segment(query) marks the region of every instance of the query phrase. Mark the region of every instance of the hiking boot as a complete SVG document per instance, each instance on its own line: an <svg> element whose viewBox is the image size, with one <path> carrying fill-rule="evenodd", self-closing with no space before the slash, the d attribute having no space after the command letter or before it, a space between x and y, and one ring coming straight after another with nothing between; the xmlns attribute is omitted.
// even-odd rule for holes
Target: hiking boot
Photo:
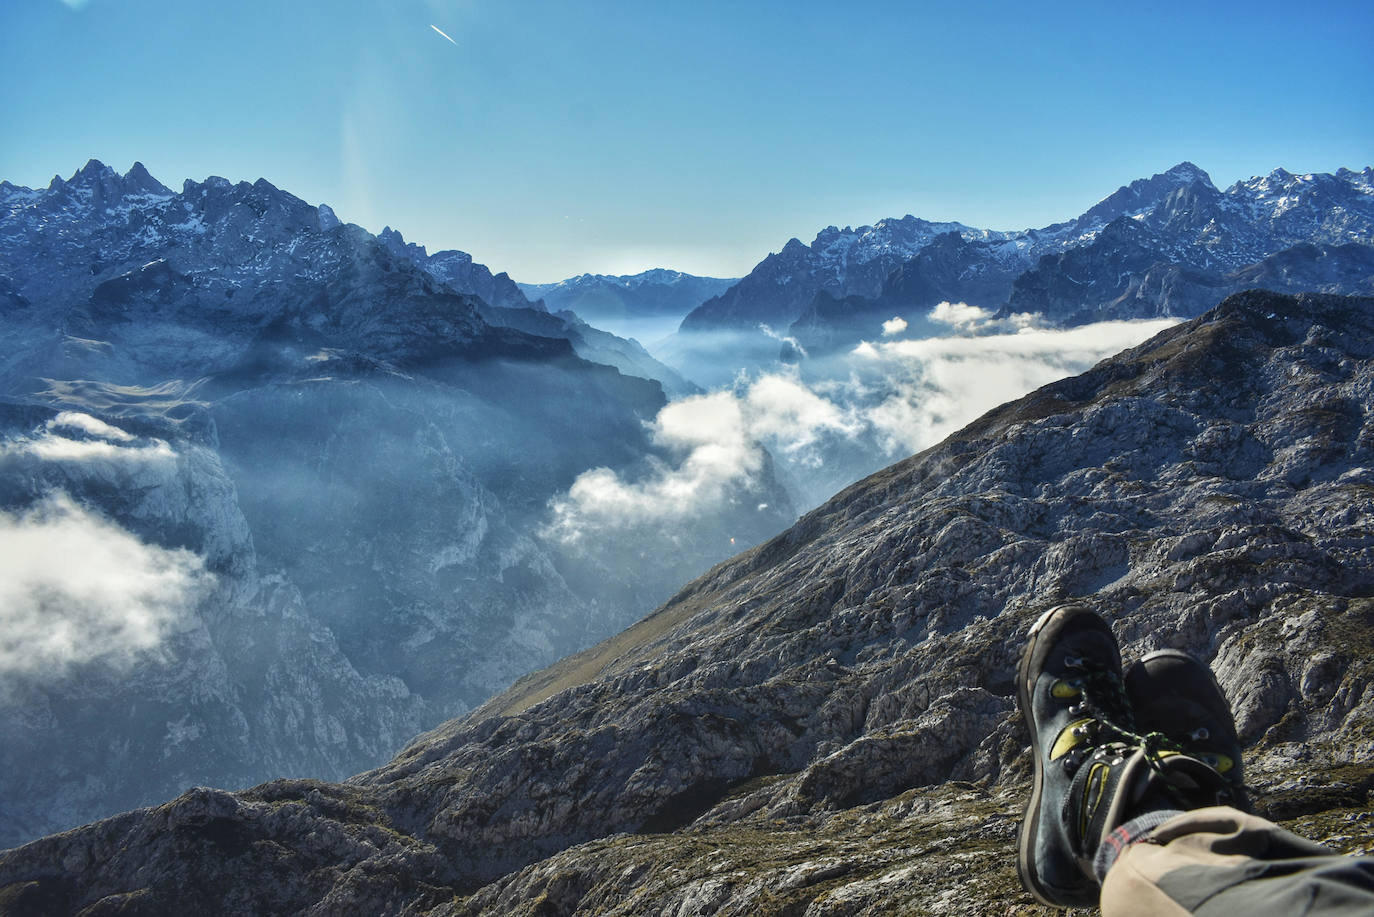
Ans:
<svg viewBox="0 0 1374 917"><path fill-rule="evenodd" d="M1244 789L1241 751L1230 707L1210 668L1180 650L1165 649L1150 653L1130 666L1125 675L1125 685L1138 731L1164 734L1170 740L1169 747L1201 761L1217 771L1226 780L1217 803L1248 811L1248 802Z"/></svg>
<svg viewBox="0 0 1374 917"><path fill-rule="evenodd" d="M1159 814L1224 803L1233 797L1234 787L1207 758L1222 766L1220 747L1195 752L1183 741L1202 742L1201 734L1234 737L1229 711L1208 671L1177 652L1152 654L1133 669L1136 690L1154 725L1192 729L1174 742L1163 729L1141 730L1121 670L1119 650L1107 624L1089 609L1070 605L1049 610L1032 627L1018 669L1018 698L1031 736L1034 769L1032 791L1023 819L1018 846L1018 871L1023 885L1043 904L1063 907L1096 905L1099 889L1092 862L1104 838L1130 820L1152 813ZM1238 769L1238 748L1229 769Z"/></svg>
<svg viewBox="0 0 1374 917"><path fill-rule="evenodd" d="M1103 619L1083 606L1067 605L1050 609L1032 626L1018 666L1018 701L1030 735L1033 759L1033 788L1023 816L1018 845L1018 871L1023 885L1040 902L1054 906L1094 906L1097 902L1099 886L1081 862L1096 850L1082 853L1083 819L1074 809L1073 784L1090 756L1120 737L1110 720L1129 717L1117 642Z"/></svg>

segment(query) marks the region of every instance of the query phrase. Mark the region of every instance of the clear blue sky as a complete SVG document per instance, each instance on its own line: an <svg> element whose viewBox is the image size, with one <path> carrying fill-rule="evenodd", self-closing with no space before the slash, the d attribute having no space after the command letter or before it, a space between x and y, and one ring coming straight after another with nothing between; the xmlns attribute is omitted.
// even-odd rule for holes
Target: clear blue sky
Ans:
<svg viewBox="0 0 1374 917"><path fill-rule="evenodd" d="M1002 230L1038 226L1075 215L1125 182L1191 159L1222 185L1281 166L1297 173L1374 165L1374 2L1011 3L994 0L951 2L600 2L509 0L83 0L5 0L0 16L0 178L34 187L95 157L123 171L139 159L168 186L216 174L235 180L266 179L375 232L388 224L431 249L459 248L525 282L546 282L585 271L624 273L659 265L719 276L738 276L793 235L808 241L825 224L856 225L906 213Z"/></svg>

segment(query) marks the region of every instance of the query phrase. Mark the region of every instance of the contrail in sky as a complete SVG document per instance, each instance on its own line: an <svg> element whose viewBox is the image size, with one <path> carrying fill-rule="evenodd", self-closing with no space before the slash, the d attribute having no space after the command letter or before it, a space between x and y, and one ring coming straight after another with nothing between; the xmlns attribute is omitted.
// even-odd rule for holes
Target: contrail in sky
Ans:
<svg viewBox="0 0 1374 917"><path fill-rule="evenodd" d="M445 39L456 46L458 43L442 30L435 25L431 24L431 28L437 33Z"/></svg>

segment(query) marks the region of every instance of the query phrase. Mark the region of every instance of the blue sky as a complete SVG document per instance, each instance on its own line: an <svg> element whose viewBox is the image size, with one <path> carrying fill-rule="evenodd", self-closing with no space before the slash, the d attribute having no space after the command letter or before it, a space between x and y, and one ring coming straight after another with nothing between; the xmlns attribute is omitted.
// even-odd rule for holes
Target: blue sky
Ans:
<svg viewBox="0 0 1374 917"><path fill-rule="evenodd" d="M585 271L625 273L658 266L735 277L795 235L808 242L825 224L859 224L906 213L997 229L1036 227L1075 215L1125 182L1191 159L1222 185L1281 166L1297 173L1374 165L1374 4L1364 2L1240 3L767 2L527 2L523 0L236 0L7 0L0 15L0 178L31 186L71 173L93 156L123 171L138 159L167 185L212 174L249 181L262 177L375 232L388 224L431 249L459 248L525 282L547 282Z"/></svg>

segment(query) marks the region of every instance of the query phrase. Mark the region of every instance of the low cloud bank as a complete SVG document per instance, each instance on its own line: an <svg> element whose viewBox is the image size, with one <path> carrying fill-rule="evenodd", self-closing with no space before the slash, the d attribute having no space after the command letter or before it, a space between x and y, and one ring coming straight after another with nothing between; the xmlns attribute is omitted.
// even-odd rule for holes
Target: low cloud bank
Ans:
<svg viewBox="0 0 1374 917"><path fill-rule="evenodd" d="M982 307L962 302L939 302L929 313L928 317L931 322L948 326L957 333L1013 333L1041 326L1043 316L1039 313L1013 313L1005 318L997 318L995 313Z"/></svg>
<svg viewBox="0 0 1374 917"><path fill-rule="evenodd" d="M121 488L164 486L175 474L178 456L165 440L137 436L88 414L69 411L60 413L29 434L0 443L0 472L15 481L31 480L34 494L47 493L24 509L0 513L0 695L17 680L46 683L64 677L72 668L99 662L122 670L159 653L168 635L177 629L213 580L199 555L152 545L72 499L67 490L84 488L92 481Z"/></svg>
<svg viewBox="0 0 1374 917"><path fill-rule="evenodd" d="M45 681L60 677L73 667L99 661L123 668L155 652L185 616L211 580L200 558L189 551L168 549L146 544L131 533L75 504L69 497L58 492L23 513L0 513L0 681L18 676Z"/></svg>
<svg viewBox="0 0 1374 917"><path fill-rule="evenodd" d="M667 524L719 511L733 489L748 485L764 466L763 447L771 451L784 477L802 485L809 479L830 490L796 495L801 506L812 506L845 484L940 440L988 410L1050 382L1074 374L1175 324L1173 320L1107 322L1065 330L1037 328L1032 315L998 319L986 310L964 304L941 303L929 317L960 331L985 333L925 339L864 342L844 359L831 362L826 378L807 378L804 365L754 377L740 376L732 387L670 403L652 424L654 442L667 449L672 459L655 461L648 472L631 481L604 467L582 473L567 493L552 502L553 521L545 533L569 542L602 530L630 525ZM901 332L895 324L883 323L886 336Z"/></svg>
<svg viewBox="0 0 1374 917"><path fill-rule="evenodd" d="M662 408L650 429L653 443L668 450L677 460L672 465L653 458L646 476L638 480L626 481L609 468L592 469L578 476L566 496L552 503L554 520L547 533L567 542L576 541L589 529L634 526L692 512L691 507L718 507L730 486L760 471L764 455L749 436L744 404L727 390L678 400Z"/></svg>
<svg viewBox="0 0 1374 917"><path fill-rule="evenodd" d="M1133 346L1177 323L1171 319L1144 321L1112 321L1063 330L1024 327L1014 333L953 337L861 344L853 353L859 364L868 364L867 374L877 373L886 381L888 392L862 412L889 452L915 452L936 443L985 412L1051 382L1085 371L1100 360Z"/></svg>

